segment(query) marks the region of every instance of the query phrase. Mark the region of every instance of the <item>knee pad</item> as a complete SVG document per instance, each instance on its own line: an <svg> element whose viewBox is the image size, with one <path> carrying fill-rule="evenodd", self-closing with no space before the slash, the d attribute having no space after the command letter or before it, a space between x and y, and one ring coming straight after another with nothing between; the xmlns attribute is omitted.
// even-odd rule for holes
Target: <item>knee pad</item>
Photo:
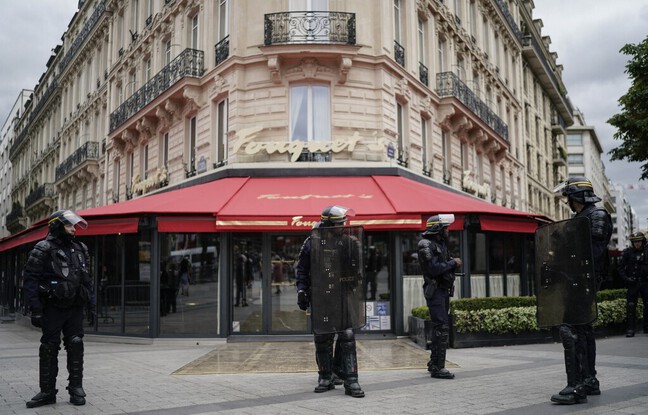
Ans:
<svg viewBox="0 0 648 415"><path fill-rule="evenodd" d="M559 328L559 334L564 347L565 348L574 348L578 337L575 332L572 326L562 325Z"/></svg>
<svg viewBox="0 0 648 415"><path fill-rule="evenodd" d="M353 330L354 329L347 329L337 335L340 342L350 342L355 340L355 334Z"/></svg>
<svg viewBox="0 0 648 415"><path fill-rule="evenodd" d="M68 339L66 339L65 346L68 351L83 351L83 342L82 337L75 335L74 335Z"/></svg>

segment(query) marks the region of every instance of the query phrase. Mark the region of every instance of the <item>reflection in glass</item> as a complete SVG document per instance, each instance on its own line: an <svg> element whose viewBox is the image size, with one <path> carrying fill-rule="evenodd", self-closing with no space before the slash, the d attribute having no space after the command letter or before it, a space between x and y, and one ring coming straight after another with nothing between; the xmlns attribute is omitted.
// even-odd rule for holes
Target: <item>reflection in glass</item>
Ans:
<svg viewBox="0 0 648 415"><path fill-rule="evenodd" d="M159 293L160 315L160 335L178 335L213 336L218 334L218 272L220 253L220 242L217 234L189 234L161 233L160 238L160 288Z"/></svg>
<svg viewBox="0 0 648 415"><path fill-rule="evenodd" d="M232 237L232 259L233 269L232 300L234 307L233 311L232 332L237 333L260 333L263 329L263 306L262 297L263 291L262 244L260 235L239 234Z"/></svg>
<svg viewBox="0 0 648 415"><path fill-rule="evenodd" d="M271 281L272 291L272 296L271 300L272 308L271 331L275 333L286 332L307 332L308 326L308 315L298 308L295 284L295 265L305 236L278 235L271 238L271 261L272 277Z"/></svg>

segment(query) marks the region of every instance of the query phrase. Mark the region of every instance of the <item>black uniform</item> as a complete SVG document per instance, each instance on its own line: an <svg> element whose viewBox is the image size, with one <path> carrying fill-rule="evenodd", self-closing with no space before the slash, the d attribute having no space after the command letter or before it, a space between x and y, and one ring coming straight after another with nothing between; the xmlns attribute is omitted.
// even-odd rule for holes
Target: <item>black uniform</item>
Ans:
<svg viewBox="0 0 648 415"><path fill-rule="evenodd" d="M644 333L648 333L648 295L648 253L644 242L642 246L638 249L631 247L624 250L622 254L619 266L619 273L621 277L626 283L628 288L626 293L627 309L628 331L626 335L630 337L634 335L636 320L636 312L638 299L641 294L644 306L643 311L643 329Z"/></svg>
<svg viewBox="0 0 648 415"><path fill-rule="evenodd" d="M418 259L423 273L424 281L423 289L433 328L430 359L428 363L428 369L434 377L452 378L454 376L445 370L446 350L448 346L449 332L449 305L450 293L453 287L455 277L454 272L457 267L457 263L450 255L444 239L431 235L424 234L418 245Z"/></svg>
<svg viewBox="0 0 648 415"><path fill-rule="evenodd" d="M572 376L576 385L575 393L580 397L586 395L600 395L599 382L595 375L596 348L594 330L592 324L578 325L565 325L559 326L559 332L565 351L566 370L568 375L568 379ZM583 209L573 217L586 217L590 220L594 269L599 288L605 276L605 258L607 254L607 246L611 237L612 231L611 217L605 209L598 207L593 203L587 203ZM560 393L566 395L569 386ZM570 388L569 392L574 393Z"/></svg>
<svg viewBox="0 0 648 415"><path fill-rule="evenodd" d="M38 242L31 252L24 270L24 286L27 302L32 314L32 324L42 327L41 345L39 351L39 384L41 392L28 403L28 408L55 402L56 392L56 379L58 372L58 354L60 347L62 332L64 346L67 352L67 366L69 374L69 385L70 401L78 406L85 403L85 393L82 387L84 346L82 339L84 335L83 324L83 313L85 306L94 309L94 299L91 275L88 270L89 262L88 248L84 244L74 240L62 230L56 236L50 232L45 240Z"/></svg>
<svg viewBox="0 0 648 415"><path fill-rule="evenodd" d="M364 397L364 393L358 383L358 371L355 336L353 328L347 328L346 330L336 333L314 334L314 340L316 351L316 361L318 366L319 380L318 385L315 389L316 393L325 392L334 388L336 381L335 376L343 380L346 394L355 397ZM311 240L309 236L304 242L300 251L296 267L296 285L299 292L298 303L301 309L306 310L310 304L311 272ZM337 334L337 340L334 339Z"/></svg>

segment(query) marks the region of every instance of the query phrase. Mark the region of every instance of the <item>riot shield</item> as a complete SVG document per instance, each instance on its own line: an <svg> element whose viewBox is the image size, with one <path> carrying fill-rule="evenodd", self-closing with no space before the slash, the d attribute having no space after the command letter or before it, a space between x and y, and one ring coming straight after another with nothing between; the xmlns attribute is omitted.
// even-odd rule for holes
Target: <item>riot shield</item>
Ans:
<svg viewBox="0 0 648 415"><path fill-rule="evenodd" d="M537 299L537 322L539 327L551 327L563 324L587 324L593 322L597 317L596 294L596 280L594 272L590 224L588 218L583 217L558 222L540 227L535 233L535 279Z"/></svg>
<svg viewBox="0 0 648 415"><path fill-rule="evenodd" d="M365 297L363 292L364 282L363 249L363 228L358 226L339 226L313 229L311 235L311 306L313 331L318 334L330 333L342 331L348 328L359 328L365 325Z"/></svg>

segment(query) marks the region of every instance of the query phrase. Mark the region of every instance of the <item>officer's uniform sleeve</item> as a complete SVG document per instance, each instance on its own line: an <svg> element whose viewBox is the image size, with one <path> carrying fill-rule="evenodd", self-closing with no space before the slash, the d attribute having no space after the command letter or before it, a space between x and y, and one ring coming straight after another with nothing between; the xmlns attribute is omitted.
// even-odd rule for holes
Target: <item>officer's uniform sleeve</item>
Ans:
<svg viewBox="0 0 648 415"><path fill-rule="evenodd" d="M96 299L92 274L90 272L90 258L89 251L87 245L82 242L79 242L80 246L80 249L83 254L84 261L83 284L86 289L87 289L89 296L88 300L89 304L87 305L94 307L96 304Z"/></svg>
<svg viewBox="0 0 648 415"><path fill-rule="evenodd" d="M298 257L297 264L295 268L296 278L296 285L298 290L309 291L311 284L311 277L310 273L311 263L310 257L311 251L311 240L309 236L304 242L302 246Z"/></svg>
<svg viewBox="0 0 648 415"><path fill-rule="evenodd" d="M625 249L622 253L619 260L618 270L619 276L623 281L627 281L627 275L626 270L628 258L629 250Z"/></svg>
<svg viewBox="0 0 648 415"><path fill-rule="evenodd" d="M418 258L424 277L434 279L447 273L453 271L456 267L456 262L453 258L447 261L441 261L439 257L440 252L436 252L437 249L431 241L427 239L422 239L418 245Z"/></svg>
<svg viewBox="0 0 648 415"><path fill-rule="evenodd" d="M45 241L39 241L29 254L27 262L23 270L23 285L25 292L27 305L33 314L42 312L43 306L39 293L39 286L47 276L45 274L46 264L48 256L49 243Z"/></svg>
<svg viewBox="0 0 648 415"><path fill-rule="evenodd" d="M600 261L607 250L607 246L611 237L612 229L611 217L604 209L598 209L593 210L590 217L589 217L591 225L591 232L593 252L595 261Z"/></svg>

